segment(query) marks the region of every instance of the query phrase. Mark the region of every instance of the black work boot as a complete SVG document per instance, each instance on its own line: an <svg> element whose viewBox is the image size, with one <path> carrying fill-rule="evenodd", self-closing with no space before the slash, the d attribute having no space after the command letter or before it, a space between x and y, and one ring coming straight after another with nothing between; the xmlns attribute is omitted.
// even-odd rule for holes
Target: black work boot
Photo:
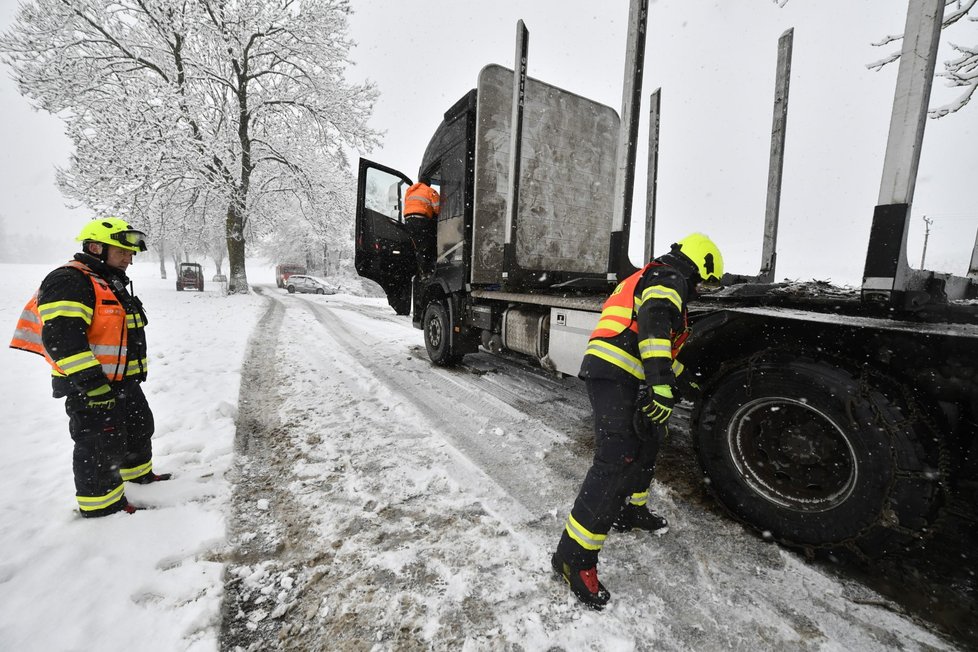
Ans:
<svg viewBox="0 0 978 652"><path fill-rule="evenodd" d="M612 524L613 529L620 532L625 532L635 529L647 531L658 536L665 534L669 528L667 520L644 506L626 504Z"/></svg>
<svg viewBox="0 0 978 652"><path fill-rule="evenodd" d="M172 474L170 473L156 474L152 472L129 481L138 484L148 484L156 482L166 481L172 479Z"/></svg>
<svg viewBox="0 0 978 652"><path fill-rule="evenodd" d="M560 558L556 552L551 559L553 571L564 580L578 599L587 607L597 610L603 609L610 599L610 594L602 583L598 580L596 566L586 569L574 569Z"/></svg>

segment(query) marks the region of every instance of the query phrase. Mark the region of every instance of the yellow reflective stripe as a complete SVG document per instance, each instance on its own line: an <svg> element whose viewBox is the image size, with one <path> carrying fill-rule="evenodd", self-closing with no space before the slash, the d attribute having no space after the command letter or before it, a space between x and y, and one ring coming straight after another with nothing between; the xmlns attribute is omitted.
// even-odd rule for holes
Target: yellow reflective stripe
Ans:
<svg viewBox="0 0 978 652"><path fill-rule="evenodd" d="M639 506L643 506L647 504L649 494L648 490L644 492L639 492L631 494L628 498L628 503L634 505Z"/></svg>
<svg viewBox="0 0 978 652"><path fill-rule="evenodd" d="M672 348L670 339L653 338L640 341L638 345L640 354L643 360L657 357L668 358L672 358Z"/></svg>
<svg viewBox="0 0 978 652"><path fill-rule="evenodd" d="M587 550L597 551L602 548L607 535L597 534L591 532L585 528L570 514L568 517L565 528L569 536L580 545Z"/></svg>
<svg viewBox="0 0 978 652"><path fill-rule="evenodd" d="M124 496L124 485L120 484L119 486L103 496L96 496L92 497L86 496L77 496L78 505L82 511L92 511L105 508L119 501Z"/></svg>
<svg viewBox="0 0 978 652"><path fill-rule="evenodd" d="M147 369L148 359L144 358L139 360L131 360L127 362L126 376L140 374Z"/></svg>
<svg viewBox="0 0 978 652"><path fill-rule="evenodd" d="M584 355L593 355L614 365L619 367L634 376L640 380L644 380L645 376L644 369L640 360L620 348L601 340L590 340Z"/></svg>
<svg viewBox="0 0 978 652"><path fill-rule="evenodd" d="M84 320L86 324L90 325L92 321L93 311L90 307L78 302L68 301L57 301L38 306L38 311L43 324L57 317L65 317L80 318Z"/></svg>
<svg viewBox="0 0 978 652"><path fill-rule="evenodd" d="M595 329L595 330L606 329L616 333L620 333L625 329L625 325L618 321L612 320L600 319Z"/></svg>
<svg viewBox="0 0 978 652"><path fill-rule="evenodd" d="M672 369L674 376L678 377L682 374L686 367L679 361L674 359L672 363Z"/></svg>
<svg viewBox="0 0 978 652"><path fill-rule="evenodd" d="M616 317L628 320L631 320L634 311L630 307L610 306L603 309L601 317L609 316Z"/></svg>
<svg viewBox="0 0 978 652"><path fill-rule="evenodd" d="M103 395L111 391L111 387L107 384L101 386L87 392L85 394L89 397L95 397Z"/></svg>
<svg viewBox="0 0 978 652"><path fill-rule="evenodd" d="M641 296L641 302L657 299L664 299L673 303L678 310L682 311L682 304L680 296L678 292L670 288L659 285L657 286L652 286L644 290Z"/></svg>
<svg viewBox="0 0 978 652"><path fill-rule="evenodd" d="M123 481L130 481L150 473L152 469L152 463L151 461L135 467L120 469L120 474Z"/></svg>
<svg viewBox="0 0 978 652"><path fill-rule="evenodd" d="M94 367L101 366L93 353L90 350L55 361L55 363L62 371L66 375L70 375Z"/></svg>
<svg viewBox="0 0 978 652"><path fill-rule="evenodd" d="M126 314L126 325L128 329L143 328L145 325L140 314Z"/></svg>

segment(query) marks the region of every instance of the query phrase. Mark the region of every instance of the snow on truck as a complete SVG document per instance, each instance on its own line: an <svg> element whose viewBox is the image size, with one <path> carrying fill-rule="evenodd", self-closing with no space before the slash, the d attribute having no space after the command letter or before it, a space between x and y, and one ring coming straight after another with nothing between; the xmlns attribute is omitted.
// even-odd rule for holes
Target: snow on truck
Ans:
<svg viewBox="0 0 978 652"><path fill-rule="evenodd" d="M816 283L772 283L792 34L786 31L780 46L761 272L756 275L726 275L723 289L690 303L691 337L684 350L685 361L700 373L704 394L691 411L690 432L709 488L735 517L779 542L808 549L839 549L874 556L924 540L939 527L944 510L954 503L974 506L978 458L978 305L968 301L978 295L978 246L967 277L913 269L907 263L907 231L945 0L910 0L878 206L873 215L861 289L836 288ZM360 160L355 252L358 273L381 284L397 314L411 314L435 365L450 365L482 347L492 352L511 351L536 359L547 369L575 376L602 303L617 283L635 271L627 256L647 0L632 0L622 113L526 76L526 29L518 25L516 72L494 64L481 70L477 86L449 109L425 151L418 175L440 191L442 211L437 221L437 260L432 274L420 274L400 208L410 177L365 159ZM656 150L657 95L652 96L652 150ZM653 233L654 198L650 197L646 233ZM654 189L654 157L650 157L650 189Z"/></svg>

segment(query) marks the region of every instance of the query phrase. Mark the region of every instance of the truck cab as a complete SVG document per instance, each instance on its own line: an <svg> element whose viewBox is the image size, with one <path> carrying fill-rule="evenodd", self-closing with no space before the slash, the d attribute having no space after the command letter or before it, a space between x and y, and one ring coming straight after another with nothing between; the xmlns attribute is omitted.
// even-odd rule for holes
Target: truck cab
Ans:
<svg viewBox="0 0 978 652"><path fill-rule="evenodd" d="M505 348L546 360L552 307L584 298L591 310L601 307L599 297L610 293L622 272L635 270L618 262L627 259L627 223L617 231L613 227L612 197L620 120L614 109L529 77L524 80L522 138L516 146L518 165L513 162L512 121L514 71L495 64L481 70L476 87L450 107L424 152L418 174L438 189L441 199L434 269L419 270L403 216L404 192L413 182L409 175L363 158L360 162L356 224L355 262L358 273L379 283L397 314L413 314L412 323L425 331L426 347L435 364L452 364L482 344L493 350ZM581 353L569 357L563 372L577 374ZM583 351L586 340L578 335L570 346Z"/></svg>
<svg viewBox="0 0 978 652"><path fill-rule="evenodd" d="M355 267L360 275L375 281L384 289L391 307L400 315L415 314L414 325L419 325L426 295L440 291L444 296L461 290L465 277L468 248L464 238L472 222L472 179L474 104L475 91L471 91L446 113L444 120L432 138L423 157L419 175L438 191L441 198L441 208L436 227L437 241L434 269L420 271L413 241L404 223L404 195L413 182L407 174L365 159L360 159L356 223ZM434 275L439 279L429 293L425 287Z"/></svg>

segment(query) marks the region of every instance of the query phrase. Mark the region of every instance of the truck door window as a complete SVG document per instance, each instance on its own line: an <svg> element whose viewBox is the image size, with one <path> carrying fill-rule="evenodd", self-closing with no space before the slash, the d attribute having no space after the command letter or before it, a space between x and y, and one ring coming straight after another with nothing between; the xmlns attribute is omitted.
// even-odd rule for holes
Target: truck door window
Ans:
<svg viewBox="0 0 978 652"><path fill-rule="evenodd" d="M366 188L364 202L366 208L386 216L394 222L402 222L401 209L406 186L399 177L371 167L367 173Z"/></svg>

